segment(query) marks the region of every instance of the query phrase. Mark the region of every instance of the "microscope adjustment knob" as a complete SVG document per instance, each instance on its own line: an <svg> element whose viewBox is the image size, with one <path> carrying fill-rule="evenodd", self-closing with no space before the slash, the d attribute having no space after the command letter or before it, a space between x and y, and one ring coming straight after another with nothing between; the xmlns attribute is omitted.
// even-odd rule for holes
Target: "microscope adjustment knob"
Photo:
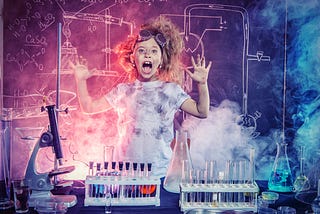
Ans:
<svg viewBox="0 0 320 214"><path fill-rule="evenodd" d="M41 180L38 180L37 185L38 188L42 188L45 187L46 183L47 182L43 179L39 179Z"/></svg>
<svg viewBox="0 0 320 214"><path fill-rule="evenodd" d="M53 140L53 136L50 132L46 132L42 134L40 140L40 147L46 147L51 145Z"/></svg>

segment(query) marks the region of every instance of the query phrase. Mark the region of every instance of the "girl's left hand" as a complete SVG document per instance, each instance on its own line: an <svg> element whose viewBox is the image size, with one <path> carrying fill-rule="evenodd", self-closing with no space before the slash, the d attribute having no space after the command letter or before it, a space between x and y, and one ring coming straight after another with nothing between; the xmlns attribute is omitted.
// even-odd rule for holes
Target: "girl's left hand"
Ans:
<svg viewBox="0 0 320 214"><path fill-rule="evenodd" d="M191 71L187 69L186 71L191 78L195 81L201 84L203 84L207 83L208 76L210 68L211 68L212 62L210 61L206 67L206 64L205 57L201 58L200 59L200 55L198 53L196 63L192 55L191 59L194 70L194 72L191 72Z"/></svg>

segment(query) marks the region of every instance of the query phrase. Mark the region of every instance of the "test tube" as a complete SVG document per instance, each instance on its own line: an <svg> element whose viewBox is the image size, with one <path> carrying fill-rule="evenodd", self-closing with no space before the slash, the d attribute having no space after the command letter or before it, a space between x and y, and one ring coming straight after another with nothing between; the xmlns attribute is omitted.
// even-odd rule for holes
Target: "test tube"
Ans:
<svg viewBox="0 0 320 214"><path fill-rule="evenodd" d="M94 168L93 170L94 163L95 162L91 161L89 163L89 170L88 174L89 176L93 176L94 174Z"/></svg>
<svg viewBox="0 0 320 214"><path fill-rule="evenodd" d="M243 187L245 187L246 179L246 160L240 160L239 163L239 184ZM238 202L243 203L241 202L245 202L245 194L243 192L239 192L238 195Z"/></svg>
<svg viewBox="0 0 320 214"><path fill-rule="evenodd" d="M93 175L94 171L93 168L94 162L92 161L90 161L89 164L88 176L93 176L94 174ZM93 184L90 184L89 187L89 197L94 197L94 188Z"/></svg>
<svg viewBox="0 0 320 214"><path fill-rule="evenodd" d="M96 184L94 185L95 187L95 197L102 197L103 195L104 189L104 185L100 184ZM101 163L97 163L96 166L97 167L96 174L97 178L99 179L102 174L101 169Z"/></svg>
<svg viewBox="0 0 320 214"><path fill-rule="evenodd" d="M137 172L138 164L136 162L133 162L132 166L133 164L132 178L133 176L135 180L137 176ZM131 189L131 191L132 189L131 194L132 199L133 197L137 197L137 185L133 185Z"/></svg>
<svg viewBox="0 0 320 214"><path fill-rule="evenodd" d="M118 164L119 170L118 176L119 174L119 179L121 180L123 179L122 175L123 177L123 169L124 163L121 161L120 160ZM122 199L124 196L124 187L123 185L119 185L118 191L119 197L120 198Z"/></svg>
<svg viewBox="0 0 320 214"><path fill-rule="evenodd" d="M215 175L216 165L216 161L214 160L207 160L205 164L205 168L207 172L207 183L210 184L214 184L215 182Z"/></svg>
<svg viewBox="0 0 320 214"><path fill-rule="evenodd" d="M150 185L150 184L146 187L148 187L147 190L147 197L150 197L153 192L155 191L156 187L155 185ZM152 163L147 163L147 176L148 180L150 180L152 167Z"/></svg>
<svg viewBox="0 0 320 214"><path fill-rule="evenodd" d="M182 160L182 165L181 180L182 184L187 185L189 184L190 176L189 177L190 164L188 160Z"/></svg>
<svg viewBox="0 0 320 214"><path fill-rule="evenodd" d="M227 160L226 162L225 173L225 179L224 177L225 183L227 188L230 188L230 184L232 183L231 177L232 179L232 170L231 165L232 167L231 160ZM229 204L231 201L232 193L228 192L226 192L225 195L227 204Z"/></svg>
<svg viewBox="0 0 320 214"><path fill-rule="evenodd" d="M255 166L254 156L255 154L255 150L256 149L252 148L250 150L250 161L249 176L250 176L249 179L249 183L252 184L254 183Z"/></svg>
<svg viewBox="0 0 320 214"><path fill-rule="evenodd" d="M226 172L222 171L219 171L218 174L218 182L220 185L221 186L225 185L223 184L224 182L224 175L225 177L224 173ZM225 201L225 194L222 192L218 192L217 197L218 195L218 202L219 204Z"/></svg>
<svg viewBox="0 0 320 214"><path fill-rule="evenodd" d="M190 184L192 187L196 187L196 170L192 169L190 169L189 172ZM194 204L196 201L196 192L190 192L189 196L190 198L190 204Z"/></svg>
<svg viewBox="0 0 320 214"><path fill-rule="evenodd" d="M145 177L145 173L144 169L145 167L145 163L140 163L140 180L143 180ZM143 197L143 196L145 192L144 189L145 191L145 185L140 185L139 188L139 196L137 197Z"/></svg>
<svg viewBox="0 0 320 214"><path fill-rule="evenodd" d="M129 174L130 167L130 163L131 162L127 161L125 163L125 176L129 176L130 172Z"/></svg>
<svg viewBox="0 0 320 214"><path fill-rule="evenodd" d="M106 160L104 163L104 175L107 176L108 174L108 163Z"/></svg>
<svg viewBox="0 0 320 214"><path fill-rule="evenodd" d="M131 162L127 161L125 163L125 168L124 175L128 181L128 177L130 176L130 163ZM125 190L124 195L125 193L125 198L128 198L130 195L131 187L133 186L129 185L125 185Z"/></svg>

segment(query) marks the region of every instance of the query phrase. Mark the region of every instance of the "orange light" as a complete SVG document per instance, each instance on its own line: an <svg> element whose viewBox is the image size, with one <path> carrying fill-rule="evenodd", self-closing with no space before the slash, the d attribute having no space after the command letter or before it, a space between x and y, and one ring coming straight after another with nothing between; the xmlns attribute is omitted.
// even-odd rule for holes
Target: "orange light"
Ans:
<svg viewBox="0 0 320 214"><path fill-rule="evenodd" d="M156 189L156 185L143 185L139 187L139 190L142 194L147 195L145 194L150 194L154 193Z"/></svg>

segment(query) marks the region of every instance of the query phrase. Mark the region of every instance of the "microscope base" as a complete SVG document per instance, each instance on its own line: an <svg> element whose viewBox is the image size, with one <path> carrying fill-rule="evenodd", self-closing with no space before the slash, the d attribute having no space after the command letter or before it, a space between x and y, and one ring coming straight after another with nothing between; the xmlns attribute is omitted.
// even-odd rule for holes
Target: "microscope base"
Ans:
<svg viewBox="0 0 320 214"><path fill-rule="evenodd" d="M77 204L77 199L75 195L54 195L49 191L42 191L32 190L32 193L29 200L29 206L31 207L35 207L36 204L36 200L45 199L55 199L55 200L63 202L64 204L67 208L72 207Z"/></svg>

